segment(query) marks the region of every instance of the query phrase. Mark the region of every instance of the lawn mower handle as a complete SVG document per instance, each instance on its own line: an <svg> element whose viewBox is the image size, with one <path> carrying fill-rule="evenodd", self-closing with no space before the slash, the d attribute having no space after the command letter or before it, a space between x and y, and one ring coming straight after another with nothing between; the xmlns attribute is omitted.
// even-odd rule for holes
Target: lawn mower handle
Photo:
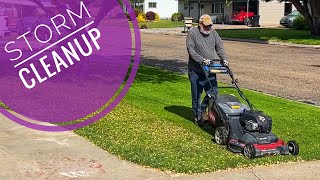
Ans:
<svg viewBox="0 0 320 180"><path fill-rule="evenodd" d="M206 78L211 88L213 88L213 86L210 81L209 78L209 73L215 73L228 74L230 77L234 86L231 88L235 88L238 92L241 98L246 101L250 108L250 109L254 110L253 109L257 110L257 109L248 99L241 90L238 85L238 80L234 78L233 72L231 70L229 66L225 66L220 64L215 64L213 63L208 66L205 65L201 65L201 67ZM216 61L222 62L219 60L212 60L212 62L218 62Z"/></svg>

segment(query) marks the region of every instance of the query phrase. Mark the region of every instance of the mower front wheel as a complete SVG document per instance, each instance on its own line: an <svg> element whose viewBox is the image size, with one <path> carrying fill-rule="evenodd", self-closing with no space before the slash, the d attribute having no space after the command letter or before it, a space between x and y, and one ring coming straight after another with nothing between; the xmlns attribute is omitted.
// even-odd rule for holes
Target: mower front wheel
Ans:
<svg viewBox="0 0 320 180"><path fill-rule="evenodd" d="M215 142L220 145L224 145L227 144L228 140L228 132L226 128L224 127L217 127L215 131Z"/></svg>
<svg viewBox="0 0 320 180"><path fill-rule="evenodd" d="M299 146L297 142L295 141L288 141L287 144L289 151L290 154L294 155L298 155L299 153Z"/></svg>
<svg viewBox="0 0 320 180"><path fill-rule="evenodd" d="M251 159L255 158L256 156L256 152L255 148L253 144L246 144L243 149L243 155L248 158Z"/></svg>

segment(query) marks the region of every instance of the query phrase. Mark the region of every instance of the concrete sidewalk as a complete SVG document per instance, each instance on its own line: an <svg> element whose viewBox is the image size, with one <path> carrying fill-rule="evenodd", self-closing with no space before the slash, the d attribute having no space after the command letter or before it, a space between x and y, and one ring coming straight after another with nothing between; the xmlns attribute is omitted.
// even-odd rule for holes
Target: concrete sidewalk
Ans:
<svg viewBox="0 0 320 180"><path fill-rule="evenodd" d="M54 133L42 132L29 129L16 124L0 114L0 179L12 180L45 179L59 180L60 179L142 179L227 179L244 179L248 180L253 179L304 179L317 179L320 174L320 161L315 161L300 163L278 165L274 165L269 167L256 167L248 169L225 171L203 174L191 175L168 173L153 169L140 166L120 159L108 153L84 139L70 132Z"/></svg>

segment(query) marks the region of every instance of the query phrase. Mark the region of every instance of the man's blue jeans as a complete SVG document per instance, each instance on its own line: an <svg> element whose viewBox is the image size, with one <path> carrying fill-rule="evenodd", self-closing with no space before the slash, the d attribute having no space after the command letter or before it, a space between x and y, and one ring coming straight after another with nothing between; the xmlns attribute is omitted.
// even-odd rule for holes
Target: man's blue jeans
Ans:
<svg viewBox="0 0 320 180"><path fill-rule="evenodd" d="M212 90L205 76L202 72L198 72L190 70L189 70L188 74L191 85L192 105L193 114L196 119L197 117L197 121L202 119L202 115L206 110L208 106L209 101L209 97L206 95L201 103L201 95L203 91L208 92L218 93L217 86L217 81L216 74L211 74L209 75L209 79L213 88Z"/></svg>

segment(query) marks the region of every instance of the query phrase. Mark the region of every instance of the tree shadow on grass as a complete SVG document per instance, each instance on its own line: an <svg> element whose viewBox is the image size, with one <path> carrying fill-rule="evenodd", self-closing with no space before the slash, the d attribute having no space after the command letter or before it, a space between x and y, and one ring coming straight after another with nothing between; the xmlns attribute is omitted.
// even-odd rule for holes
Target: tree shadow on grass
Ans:
<svg viewBox="0 0 320 180"><path fill-rule="evenodd" d="M186 74L188 71L188 64L187 60L177 59L161 59L145 57L142 56L141 59L141 64L157 67L175 72L181 74Z"/></svg>
<svg viewBox="0 0 320 180"><path fill-rule="evenodd" d="M181 75L171 71L165 70L163 68L147 66L143 65L144 66L140 66L136 76L135 79L135 83L154 83L159 84L167 82L174 82L172 83L186 81L186 79L185 77Z"/></svg>
<svg viewBox="0 0 320 180"><path fill-rule="evenodd" d="M169 112L177 115L185 119L194 123L194 120L192 112L192 108L184 106L176 105L172 105L170 106L166 106L164 109ZM206 124L202 127L200 127L203 131L213 136L214 134L214 128L213 128L207 124Z"/></svg>

